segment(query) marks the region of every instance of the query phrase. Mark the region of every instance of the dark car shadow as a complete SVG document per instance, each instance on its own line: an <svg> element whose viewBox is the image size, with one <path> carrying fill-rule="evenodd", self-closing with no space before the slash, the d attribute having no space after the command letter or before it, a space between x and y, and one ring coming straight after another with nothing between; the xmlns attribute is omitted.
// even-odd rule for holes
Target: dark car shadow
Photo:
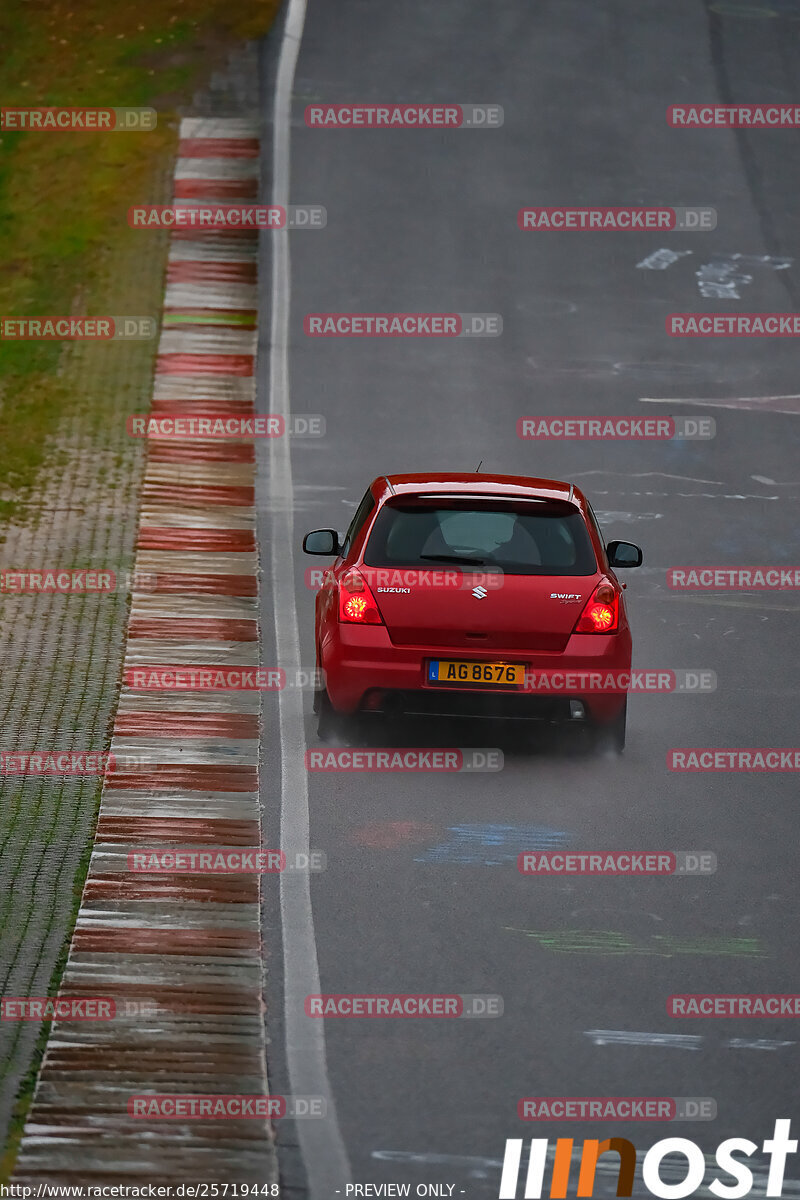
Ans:
<svg viewBox="0 0 800 1200"><path fill-rule="evenodd" d="M383 714L361 714L344 722L334 735L321 739L318 735L317 718L311 714L309 722L310 745L372 749L445 748L500 749L506 757L520 758L569 759L591 757L595 751L589 729L581 726L554 725L545 722L497 720L483 718L438 716L387 716Z"/></svg>

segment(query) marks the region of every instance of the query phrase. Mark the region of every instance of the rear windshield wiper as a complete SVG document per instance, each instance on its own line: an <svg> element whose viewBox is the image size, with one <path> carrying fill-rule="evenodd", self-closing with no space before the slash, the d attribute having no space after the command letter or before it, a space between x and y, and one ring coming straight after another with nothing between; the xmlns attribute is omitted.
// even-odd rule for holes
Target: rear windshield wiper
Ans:
<svg viewBox="0 0 800 1200"><path fill-rule="evenodd" d="M487 560L483 558L454 555L444 555L422 554L418 556L421 560L441 562L450 562L471 565L486 565Z"/></svg>

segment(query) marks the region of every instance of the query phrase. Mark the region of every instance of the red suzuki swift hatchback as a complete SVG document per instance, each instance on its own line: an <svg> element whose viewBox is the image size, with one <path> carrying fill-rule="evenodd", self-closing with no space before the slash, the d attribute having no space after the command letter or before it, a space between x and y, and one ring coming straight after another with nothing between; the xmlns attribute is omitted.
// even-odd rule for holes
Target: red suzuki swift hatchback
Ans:
<svg viewBox="0 0 800 1200"><path fill-rule="evenodd" d="M314 698L322 738L330 737L346 717L361 712L452 715L588 725L600 734L599 742L621 753L625 745L626 691L589 685L630 671L632 646L621 588L613 569L641 565L642 550L627 541L605 544L589 502L573 484L553 480L486 474L410 474L378 477L368 488L343 539L334 529L318 529L305 535L302 548L309 554L335 556L316 597L315 634L317 664L324 684Z"/></svg>

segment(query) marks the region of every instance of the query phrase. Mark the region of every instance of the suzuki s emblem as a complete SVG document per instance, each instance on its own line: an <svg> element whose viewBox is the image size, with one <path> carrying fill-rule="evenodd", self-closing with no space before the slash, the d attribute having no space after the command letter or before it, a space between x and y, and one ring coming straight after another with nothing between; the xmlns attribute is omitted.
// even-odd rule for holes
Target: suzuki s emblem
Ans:
<svg viewBox="0 0 800 1200"><path fill-rule="evenodd" d="M475 598L482 599L486 597L488 593L486 589L482 585L478 585L472 590L472 594Z"/></svg>

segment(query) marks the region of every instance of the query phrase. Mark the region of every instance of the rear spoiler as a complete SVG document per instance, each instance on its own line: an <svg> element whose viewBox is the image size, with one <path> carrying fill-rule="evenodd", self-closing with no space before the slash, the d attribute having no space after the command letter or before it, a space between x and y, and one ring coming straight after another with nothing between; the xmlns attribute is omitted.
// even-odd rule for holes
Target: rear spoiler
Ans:
<svg viewBox="0 0 800 1200"><path fill-rule="evenodd" d="M568 505L577 509L578 505L574 497L574 486L570 485L569 496L533 496L520 494L461 492L454 493L436 492L393 493L386 503L413 504L419 502L430 503L438 501L460 501L466 503L473 501L483 502L518 503Z"/></svg>
<svg viewBox="0 0 800 1200"><path fill-rule="evenodd" d="M469 501L474 499L485 501L518 501L540 503L550 503L559 498L503 493L478 493L469 491L453 493L439 492L418 492L406 494L399 494L399 499L418 500L434 500L441 499Z"/></svg>

